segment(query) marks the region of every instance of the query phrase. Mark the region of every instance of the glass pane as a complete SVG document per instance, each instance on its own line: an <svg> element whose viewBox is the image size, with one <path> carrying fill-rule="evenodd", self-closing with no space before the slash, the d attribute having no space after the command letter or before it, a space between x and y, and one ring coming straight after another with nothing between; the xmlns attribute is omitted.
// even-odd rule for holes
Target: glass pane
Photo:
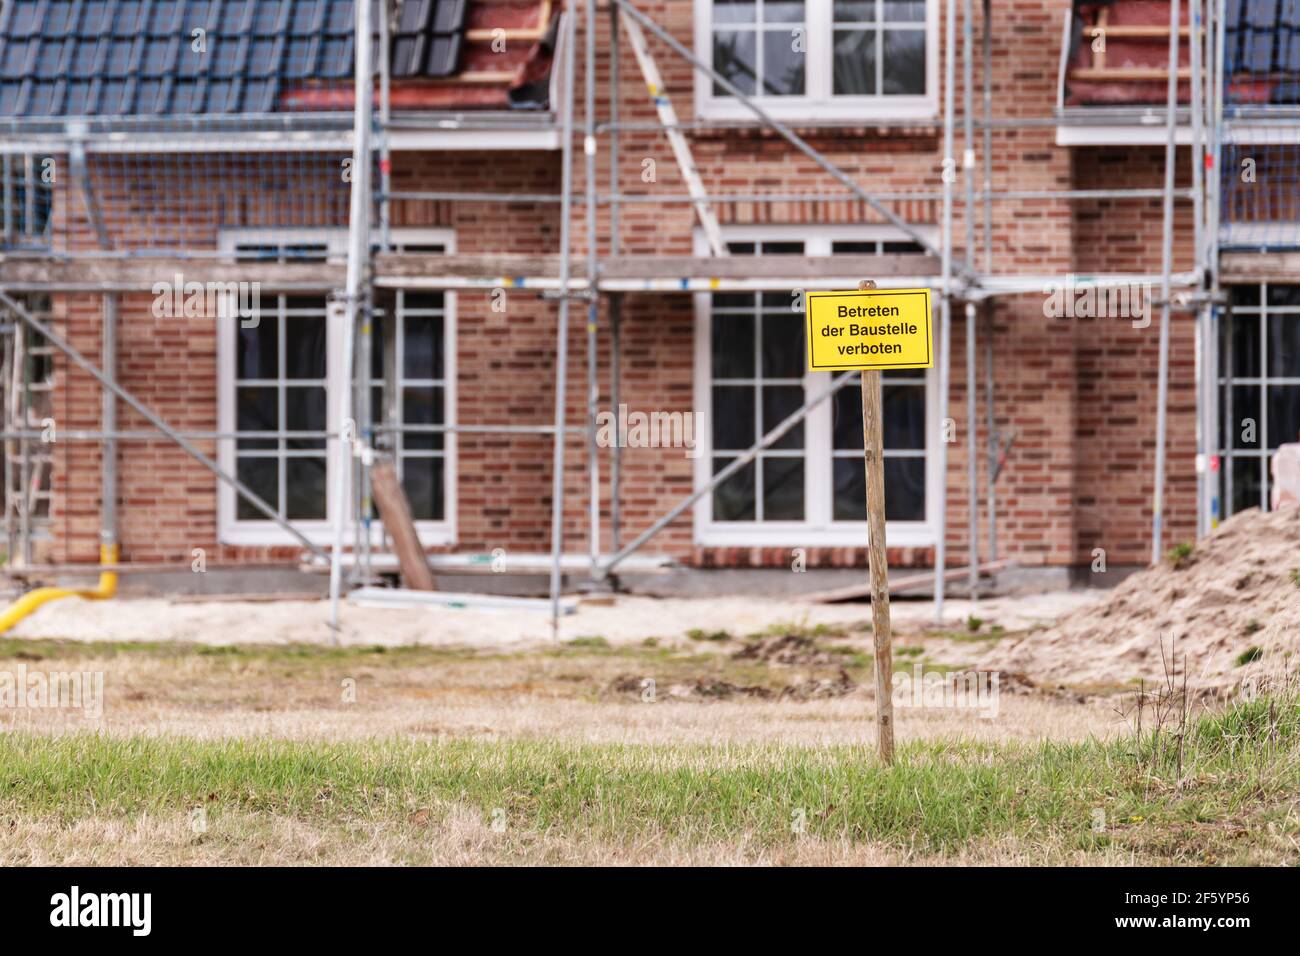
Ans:
<svg viewBox="0 0 1300 956"><path fill-rule="evenodd" d="M756 88L756 74L757 70L755 33L751 31L717 31L713 38L713 69L733 84L745 95L754 95ZM714 83L714 96L726 96L730 95L721 85Z"/></svg>
<svg viewBox="0 0 1300 956"><path fill-rule="evenodd" d="M762 341L763 377L768 378L802 379L807 361L804 342L804 320L802 316L788 313L782 314L766 313L762 320Z"/></svg>
<svg viewBox="0 0 1300 956"><path fill-rule="evenodd" d="M1269 316L1268 323L1269 376L1274 377L1291 377L1300 378L1300 314Z"/></svg>
<svg viewBox="0 0 1300 956"><path fill-rule="evenodd" d="M802 386L765 386L762 390L762 399L763 419L761 432L765 434L799 409L804 402L804 391ZM801 421L776 442L768 447L778 449L796 449L804 447L804 422Z"/></svg>
<svg viewBox="0 0 1300 956"><path fill-rule="evenodd" d="M237 379L274 379L278 377L278 347L277 324L276 318L272 315L263 317L255 327L245 328L241 323L236 325L237 353Z"/></svg>
<svg viewBox="0 0 1300 956"><path fill-rule="evenodd" d="M877 0L834 0L833 7L834 21L839 22L875 22L877 18L876 13Z"/></svg>
<svg viewBox="0 0 1300 956"><path fill-rule="evenodd" d="M886 520L891 521L922 521L925 516L925 459L918 457L885 457L884 462L885 494L886 500Z"/></svg>
<svg viewBox="0 0 1300 956"><path fill-rule="evenodd" d="M302 519L324 519L326 515L326 459L290 457L285 460L286 476L286 516L289 520Z"/></svg>
<svg viewBox="0 0 1300 956"><path fill-rule="evenodd" d="M718 521L753 521L755 517L755 462L749 462L728 479L715 488L713 495L713 520ZM732 459L726 458L714 458L714 475L729 464Z"/></svg>
<svg viewBox="0 0 1300 956"><path fill-rule="evenodd" d="M286 431L326 431L326 392L323 387L310 387L287 387L285 392ZM286 447L290 449L324 449L325 439L296 438L298 439L286 439Z"/></svg>
<svg viewBox="0 0 1300 956"><path fill-rule="evenodd" d="M761 244L761 252L766 255L804 255L804 243L800 241L766 241ZM788 306L789 296L783 296L784 301Z"/></svg>
<svg viewBox="0 0 1300 956"><path fill-rule="evenodd" d="M443 391L442 387L405 387L402 396L404 424L431 425L444 424ZM403 434L402 448L414 450L441 450L444 446L444 434L427 432L421 433L412 432Z"/></svg>
<svg viewBox="0 0 1300 956"><path fill-rule="evenodd" d="M383 319L376 317L372 323L371 350L371 365L370 376L373 381L381 381L385 378L383 369L384 355L384 347L386 331Z"/></svg>
<svg viewBox="0 0 1300 956"><path fill-rule="evenodd" d="M833 521L866 521L864 472L865 468L863 458L836 458L833 462Z"/></svg>
<svg viewBox="0 0 1300 956"><path fill-rule="evenodd" d="M883 445L888 449L924 450L925 446L925 387L920 385L908 386L891 385L882 389L883 411ZM859 409L859 424L861 418Z"/></svg>
<svg viewBox="0 0 1300 956"><path fill-rule="evenodd" d="M402 376L409 379L441 379L443 375L443 350L442 319L438 317L417 317L407 316L404 320L404 352Z"/></svg>
<svg viewBox="0 0 1300 956"><path fill-rule="evenodd" d="M1233 386L1231 390L1232 407L1230 415L1227 408L1223 408L1224 447L1241 448L1260 448L1261 426L1260 388L1256 386Z"/></svg>
<svg viewBox="0 0 1300 956"><path fill-rule="evenodd" d="M861 399L860 389L851 384L839 389L832 398L832 426L833 448L837 450L853 449L860 450L865 446L863 441Z"/></svg>
<svg viewBox="0 0 1300 956"><path fill-rule="evenodd" d="M763 457L760 462L763 469L763 520L768 521L799 521L804 519L804 458Z"/></svg>
<svg viewBox="0 0 1300 956"><path fill-rule="evenodd" d="M403 487L410 502L414 520L442 520L444 516L443 498L444 462L443 457L404 457L402 461Z"/></svg>
<svg viewBox="0 0 1300 956"><path fill-rule="evenodd" d="M756 0L714 0L713 7L713 23L756 23Z"/></svg>
<svg viewBox="0 0 1300 956"><path fill-rule="evenodd" d="M1287 386L1271 385L1268 389L1268 447L1275 450L1280 444L1300 442L1300 386Z"/></svg>
<svg viewBox="0 0 1300 956"><path fill-rule="evenodd" d="M1233 494L1232 513L1237 513L1248 508L1262 507L1262 490L1261 459L1256 457L1233 457L1232 462Z"/></svg>
<svg viewBox="0 0 1300 956"><path fill-rule="evenodd" d="M408 310L427 310L442 311L445 305L444 292L420 292L404 291L403 296L403 309ZM409 252L429 251L442 252L442 246L435 249L421 248L407 245L403 248Z"/></svg>
<svg viewBox="0 0 1300 956"><path fill-rule="evenodd" d="M803 0L765 0L763 7L763 20L767 23L801 23L804 19L804 5Z"/></svg>
<svg viewBox="0 0 1300 956"><path fill-rule="evenodd" d="M322 319L310 317L292 316L285 319L285 374L287 379L306 379L323 380L326 375L326 324Z"/></svg>
<svg viewBox="0 0 1300 956"><path fill-rule="evenodd" d="M1261 367L1260 318L1256 315L1239 314L1224 317L1221 328L1221 366L1228 369L1230 360L1231 376L1236 377L1259 377Z"/></svg>
<svg viewBox="0 0 1300 956"><path fill-rule="evenodd" d="M832 241L832 254L863 255L870 255L879 253L879 242L868 240L866 241Z"/></svg>
<svg viewBox="0 0 1300 956"><path fill-rule="evenodd" d="M884 241L881 250L884 254L924 254L925 248L919 243L911 241Z"/></svg>
<svg viewBox="0 0 1300 956"><path fill-rule="evenodd" d="M924 31L904 30L885 30L883 38L883 58L884 68L883 93L887 95L924 95L926 83L926 48Z"/></svg>
<svg viewBox="0 0 1300 956"><path fill-rule="evenodd" d="M1300 307L1300 285L1286 285L1268 285L1267 303L1271 306Z"/></svg>
<svg viewBox="0 0 1300 956"><path fill-rule="evenodd" d="M278 494L278 459L272 458L237 457L236 474L239 480L274 509L278 511L279 507ZM236 514L238 520L267 520L264 514L256 508L241 495L236 495Z"/></svg>
<svg viewBox="0 0 1300 956"><path fill-rule="evenodd" d="M876 79L876 31L836 30L834 34L833 91L835 95L873 95L877 92Z"/></svg>
<svg viewBox="0 0 1300 956"><path fill-rule="evenodd" d="M750 315L716 315L712 315L712 375L714 379L743 378L755 378L754 343L754 318Z"/></svg>
<svg viewBox="0 0 1300 956"><path fill-rule="evenodd" d="M1259 285L1250 285L1230 286L1231 302L1233 306L1259 306L1261 290Z"/></svg>
<svg viewBox="0 0 1300 956"><path fill-rule="evenodd" d="M236 389L236 430L243 432L278 431L278 393L276 387L256 387L240 387ZM273 449L277 447L277 440L273 438L249 439L237 439L237 449Z"/></svg>
<svg viewBox="0 0 1300 956"><path fill-rule="evenodd" d="M746 450L754 443L756 436L755 430L754 389L749 386L713 386L712 391L712 447L716 450Z"/></svg>
<svg viewBox="0 0 1300 956"><path fill-rule="evenodd" d="M924 22L926 13L926 3L922 0L884 0L882 14L884 20L890 22Z"/></svg>
<svg viewBox="0 0 1300 956"><path fill-rule="evenodd" d="M807 38L802 32L797 33L793 30L771 30L763 32L764 52L764 64L763 91L765 95L780 96L803 95L805 86L805 52L795 49L796 43L806 50Z"/></svg>

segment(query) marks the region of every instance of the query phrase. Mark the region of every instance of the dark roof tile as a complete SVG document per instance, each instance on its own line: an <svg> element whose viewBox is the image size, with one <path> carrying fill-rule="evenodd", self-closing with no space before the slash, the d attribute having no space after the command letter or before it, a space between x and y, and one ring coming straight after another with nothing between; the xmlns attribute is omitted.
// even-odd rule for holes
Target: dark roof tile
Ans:
<svg viewBox="0 0 1300 956"><path fill-rule="evenodd" d="M0 116L273 112L283 81L342 80L353 75L354 0L5 0L0 5ZM407 0L393 38L394 76L450 76L457 71L466 19L467 0ZM194 30L204 29L203 50L194 50ZM365 0L378 17L377 0Z"/></svg>

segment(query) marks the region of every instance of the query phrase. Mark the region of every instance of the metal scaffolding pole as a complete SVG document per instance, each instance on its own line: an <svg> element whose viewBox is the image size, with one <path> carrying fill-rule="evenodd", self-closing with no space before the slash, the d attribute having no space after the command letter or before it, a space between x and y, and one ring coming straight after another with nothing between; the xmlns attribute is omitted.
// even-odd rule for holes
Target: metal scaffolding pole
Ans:
<svg viewBox="0 0 1300 956"><path fill-rule="evenodd" d="M1207 49L1212 55L1208 58L1213 64L1207 84L1210 150L1207 174L1209 194L1206 211L1207 225L1205 262L1210 272L1210 289L1212 298L1217 299L1220 292L1219 255L1219 221L1223 177L1222 158L1223 88L1225 65L1224 0L1209 0L1213 30L1207 30ZM1211 451L1218 462L1223 485L1215 480L1208 491L1211 523L1217 523L1227 512L1231 497L1220 488L1230 488L1231 472L1227 461L1219 457L1219 422L1223 420L1218 383L1219 368L1231 368L1231 363L1221 363L1219 356L1219 324L1222 320L1223 310L1215 305L1210 312L1207 333L1211 356L1207 387L1209 392L1207 429ZM1231 389L1224 389L1223 400L1230 403ZM1230 336L1222 341L1232 342Z"/></svg>
<svg viewBox="0 0 1300 956"><path fill-rule="evenodd" d="M561 558L563 547L563 516L565 429L568 348L571 256L570 243L573 158L572 154L574 87L574 45L576 41L573 15L566 12L563 16L563 47L562 82L564 102L561 106L562 144L562 199L560 213L560 297L558 301L553 464L550 593L552 635L558 639L560 608Z"/></svg>
<svg viewBox="0 0 1300 956"><path fill-rule="evenodd" d="M584 95L585 133L584 137L585 181L586 255L587 275L594 285L588 291L586 338L586 415L587 435L589 551L590 560L589 577L593 582L598 580L600 545L600 468L597 438L599 390L597 361L599 301L594 284L598 276L597 223L597 141L595 133L596 115L596 52L595 39L596 27L595 0L584 0Z"/></svg>
<svg viewBox="0 0 1300 956"><path fill-rule="evenodd" d="M1162 553L1166 455L1170 324L1170 274L1172 270L1173 242L1173 196L1176 162L1176 146L1180 1L1172 0L1170 7L1170 31L1166 115L1166 137L1164 183L1166 193L1163 205L1161 292L1161 317L1159 335L1157 417L1154 483L1152 509L1152 541L1151 564L1158 564Z"/></svg>
<svg viewBox="0 0 1300 956"><path fill-rule="evenodd" d="M117 442L109 437L101 447L101 548L115 548L118 543L117 490ZM101 334L101 366L109 379L115 382L117 366L117 333L119 314L118 296L110 293L103 296L104 319ZM110 434L117 428L116 397L112 390L105 388L101 395L101 427Z"/></svg>
<svg viewBox="0 0 1300 956"><path fill-rule="evenodd" d="M333 640L338 643L340 630L340 599L344 537L348 521L350 477L353 466L353 445L357 440L353 419L354 345L362 307L362 276L369 253L370 138L373 77L371 65L371 42L365 42L371 35L370 19L371 3L356 3L353 149L352 160L349 223L349 243L342 329L342 367L345 381L339 397L339 427L346 433L337 443L333 504L336 509L329 579L330 609L329 624Z"/></svg>
<svg viewBox="0 0 1300 956"><path fill-rule="evenodd" d="M983 0L982 66L983 82L983 152L984 274L991 274L993 266L992 193L993 189L992 122L992 0ZM984 310L987 316L987 329L985 340L986 379L985 383L987 467L986 503L988 535L988 561L997 561L997 500L995 480L999 450L995 406L994 303L988 303Z"/></svg>
<svg viewBox="0 0 1300 956"><path fill-rule="evenodd" d="M968 522L968 594L972 602L978 599L979 570L978 458L977 393L976 356L977 310L974 303L967 302L965 308L967 444ZM975 166L973 100L974 92L973 7L972 0L963 0L963 76L964 150L962 167L965 190L964 212L966 240L966 259L975 262L976 227L975 222Z"/></svg>
<svg viewBox="0 0 1300 956"><path fill-rule="evenodd" d="M4 292L0 290L0 304L99 382L101 386L111 391L121 400L221 480L225 482L266 517L288 532L313 555L322 560L327 557L326 553L289 522L280 516L258 495L202 452L157 414L110 378L98 367L51 328L36 318L20 303Z"/></svg>
<svg viewBox="0 0 1300 956"><path fill-rule="evenodd" d="M953 184L955 165L953 156L954 120L956 0L948 0L945 33L944 74L943 197L942 230L942 266L940 312L940 340L938 348L939 374L939 404L941 418L947 418L949 407L950 373L950 347L953 211ZM938 510L937 537L935 548L934 579L935 621L941 623L943 614L946 565L948 430L942 427L939 441L936 467L939 473L940 500L935 504Z"/></svg>
<svg viewBox="0 0 1300 956"><path fill-rule="evenodd" d="M609 112L611 123L616 124L609 130L610 228L610 256L621 256L620 217L620 205L616 198L620 190L620 158L618 129L621 79L619 14L618 5L611 3L609 7L610 49ZM615 420L619 421L618 411L621 400L621 375L622 297L621 293L612 293L608 301L611 341L611 404ZM611 550L617 553L621 544L621 500L623 435L617 432L611 455L610 493Z"/></svg>
<svg viewBox="0 0 1300 956"><path fill-rule="evenodd" d="M1189 0L1189 26L1191 85L1190 100L1192 129L1191 166L1193 197L1193 227L1195 264L1202 273L1200 291L1205 290L1205 278L1208 274L1204 260L1204 193L1205 171L1203 137L1204 123L1203 108L1204 62L1203 58L1204 26L1201 0ZM1210 483L1209 459L1213 449L1205 427L1209 419L1209 397L1206 386L1208 375L1206 363L1208 353L1207 330L1209 322L1209 305L1202 300L1196 311L1194 368L1195 374L1197 422L1196 441L1197 448L1195 472L1197 485L1196 534L1199 539L1209 531L1209 521L1207 491Z"/></svg>

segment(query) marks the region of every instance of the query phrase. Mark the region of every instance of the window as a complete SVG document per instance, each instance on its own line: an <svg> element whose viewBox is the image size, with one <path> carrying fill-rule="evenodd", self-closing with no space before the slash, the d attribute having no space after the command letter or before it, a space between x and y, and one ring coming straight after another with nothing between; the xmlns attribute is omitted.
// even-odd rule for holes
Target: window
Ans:
<svg viewBox="0 0 1300 956"><path fill-rule="evenodd" d="M865 497L860 389L849 384L811 411L805 420L722 483L696 507L696 537L703 545L861 545L865 527ZM706 413L708 449L698 460L697 481L703 484L832 382L832 374L807 372L803 316L793 292L727 292L697 297L697 406ZM937 476L928 456L938 410L929 370L896 370L883 373L884 455L890 542L926 545L934 540L929 520ZM898 239L891 229L867 227L832 227L816 237L795 238L807 230L770 227L748 235L737 229L727 246L733 255L796 255L921 253L920 245Z"/></svg>
<svg viewBox="0 0 1300 956"><path fill-rule="evenodd" d="M235 443L235 471L237 478L266 501L281 516L291 521L326 519L326 475L327 365L325 296L263 296L258 322L227 322L226 333L235 337L235 428L240 434ZM236 500L236 520L265 520L265 516L241 495Z"/></svg>
<svg viewBox="0 0 1300 956"><path fill-rule="evenodd" d="M338 432L337 397L345 382L340 331L327 320L327 292L280 294L261 290L257 323L241 320L230 302L221 313L219 334L220 430L236 432L236 438L220 442L220 463L308 536L323 543L331 541L335 505L330 496L336 449L328 435ZM454 423L454 293L413 289L375 290L369 375L374 446L393 454L423 542L428 545L452 543L455 523L454 434L426 429ZM220 247L240 261L332 261L347 235L323 229L224 233ZM222 541L236 544L292 544L292 538L223 483L218 507ZM394 249L407 252L444 252L453 249L451 233L445 230L394 230ZM374 522L372 544L381 544L382 526ZM408 433L391 427L398 424L415 428Z"/></svg>
<svg viewBox="0 0 1300 956"><path fill-rule="evenodd" d="M447 456L447 433L427 430L427 426L447 425L447 367L446 293L398 290L389 298L383 298L385 317L374 324L371 375L376 384L372 391L372 416L382 426L400 425L412 431L381 429L380 446L393 452L399 476L416 520L438 522L446 518Z"/></svg>
<svg viewBox="0 0 1300 956"><path fill-rule="evenodd" d="M714 69L747 96L754 97L781 118L847 120L934 115L937 111L937 3L896 0L697 0L696 46ZM720 84L704 79L697 83L697 111L708 119L753 119L753 114Z"/></svg>
<svg viewBox="0 0 1300 956"><path fill-rule="evenodd" d="M1225 517L1251 507L1269 508L1270 496L1269 457L1281 444L1300 441L1300 286L1264 284L1232 287L1232 309L1220 319L1219 335L1219 417L1221 445L1220 493Z"/></svg>

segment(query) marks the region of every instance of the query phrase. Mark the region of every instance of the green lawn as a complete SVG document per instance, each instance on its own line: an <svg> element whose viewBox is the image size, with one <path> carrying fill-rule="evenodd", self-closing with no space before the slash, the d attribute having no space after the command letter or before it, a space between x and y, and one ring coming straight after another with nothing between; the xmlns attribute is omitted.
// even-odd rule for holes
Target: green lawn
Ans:
<svg viewBox="0 0 1300 956"><path fill-rule="evenodd" d="M1024 844L1027 863L1059 855L1125 850L1148 862L1294 862L1300 829L1296 803L1300 785L1300 702L1292 699L1243 703L1197 722L1187 736L1179 776L1177 739L1170 736L1029 746L916 743L902 746L896 766L883 768L870 752L845 748L770 747L590 746L533 741L383 741L352 743L0 734L0 819L67 827L89 817L122 821L185 812L202 805L211 818L293 819L313 826L351 828L402 825L416 814L434 825L455 808L505 820L511 830L579 842L660 839L695 845L749 844L772 847L807 839L853 844L865 842L938 856L970 852L989 842Z"/></svg>

